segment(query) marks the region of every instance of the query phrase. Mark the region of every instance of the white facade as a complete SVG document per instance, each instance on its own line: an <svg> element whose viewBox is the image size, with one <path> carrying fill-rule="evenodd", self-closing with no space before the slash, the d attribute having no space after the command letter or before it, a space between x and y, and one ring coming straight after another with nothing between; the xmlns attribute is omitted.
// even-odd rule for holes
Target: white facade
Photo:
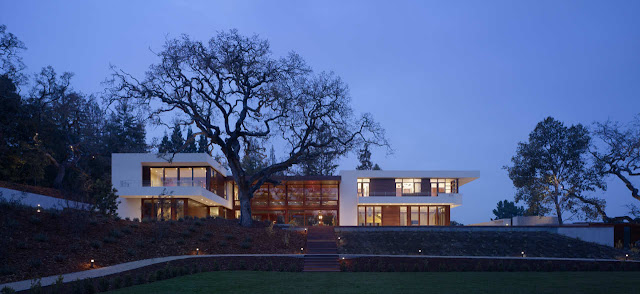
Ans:
<svg viewBox="0 0 640 294"><path fill-rule="evenodd" d="M425 171L354 170L350 171L340 171L338 209L338 225L343 226L358 226L358 205L377 206L446 206L450 209L462 205L462 194L458 193L458 188L480 177L478 171ZM143 183L143 167L211 167L226 177L226 171L209 155L202 153L175 154L171 159L170 155L161 156L157 154L141 153L112 154L112 182L117 191L120 203L117 211L120 216L132 218L141 218L142 210L141 204L143 199L150 198L185 198L193 200L210 207L223 207L227 209L233 209L233 200L232 181L228 179L225 184L226 195L217 195L209 190L195 185L183 186L179 185L167 187L161 186L154 186ZM451 192L440 192L435 196L429 196L428 188L424 187L422 193L416 193L409 196L396 196L396 194L370 195L374 197L358 197L357 179L384 179L388 181L407 179L425 180L436 179L447 179L455 183L456 189ZM307 211L324 208L306 207ZM301 209L294 206L284 209L295 210ZM295 177L290 178L295 181Z"/></svg>
<svg viewBox="0 0 640 294"><path fill-rule="evenodd" d="M164 187L152 187L143 185L143 167L147 166L152 167L175 167L206 166L211 167L226 177L226 170L209 155L202 153L184 153L176 154L172 159L170 154L163 156L158 154L144 153L113 153L112 158L112 182L120 201L117 213L122 217L141 218L141 199L157 197L172 198L189 198L210 206L220 206L231 209L231 197L224 198L202 187L186 187L182 186ZM227 195L231 195L229 190L227 186Z"/></svg>
<svg viewBox="0 0 640 294"><path fill-rule="evenodd" d="M447 178L458 179L458 187L468 183L480 177L479 171L404 171L382 170L350 170L348 171L340 171L341 180L340 187L339 214L340 226L358 226L358 205L448 205L452 208L462 205L462 194L458 193L441 194L436 197L428 196L390 196L358 197L357 192L357 179L394 178Z"/></svg>

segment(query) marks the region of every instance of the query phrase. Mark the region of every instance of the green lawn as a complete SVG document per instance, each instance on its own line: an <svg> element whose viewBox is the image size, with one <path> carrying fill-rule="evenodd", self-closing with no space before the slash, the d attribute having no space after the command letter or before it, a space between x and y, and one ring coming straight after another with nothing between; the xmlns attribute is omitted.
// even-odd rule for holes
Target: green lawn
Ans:
<svg viewBox="0 0 640 294"><path fill-rule="evenodd" d="M376 273L363 272L353 273L319 273L235 271L233 272L213 272L201 273L118 290L110 293L320 293L486 293L617 293L640 293L639 272L446 272L442 273L432 272L410 272Z"/></svg>

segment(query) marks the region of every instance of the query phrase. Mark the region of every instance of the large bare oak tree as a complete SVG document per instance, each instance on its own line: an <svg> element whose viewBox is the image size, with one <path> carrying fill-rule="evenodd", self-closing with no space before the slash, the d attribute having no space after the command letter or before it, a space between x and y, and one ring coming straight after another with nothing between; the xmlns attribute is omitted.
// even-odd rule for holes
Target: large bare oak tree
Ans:
<svg viewBox="0 0 640 294"><path fill-rule="evenodd" d="M268 41L255 36L246 37L233 30L228 32L220 32L206 43L193 40L187 36L168 40L161 52L157 53L160 62L151 65L144 78L140 79L119 69L114 69L108 92L110 99L126 99L146 108L153 119L176 115L181 125L195 125L199 131L194 133L185 145L200 135L206 136L212 145L217 145L226 158L237 186L241 205L241 226L252 225L250 202L255 191L273 175L305 160L331 155L344 155L364 143L388 146L384 131L368 114L356 115L351 107L348 87L340 78L331 73L314 73L297 54L291 53L281 58L273 57ZM250 174L241 165L242 149L246 142L252 140L274 140L284 147L281 159Z"/></svg>

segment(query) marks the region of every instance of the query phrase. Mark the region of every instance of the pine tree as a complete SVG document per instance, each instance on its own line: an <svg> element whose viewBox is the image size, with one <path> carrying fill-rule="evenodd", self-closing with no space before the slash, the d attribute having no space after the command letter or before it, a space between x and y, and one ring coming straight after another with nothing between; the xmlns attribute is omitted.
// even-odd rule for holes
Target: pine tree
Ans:
<svg viewBox="0 0 640 294"><path fill-rule="evenodd" d="M182 134L179 123L174 125L173 131L170 138L170 142L171 150L168 152L174 153L182 150L180 150L184 144L184 140Z"/></svg>
<svg viewBox="0 0 640 294"><path fill-rule="evenodd" d="M186 153L194 153L198 152L195 138L191 138L193 137L193 132L191 128L190 126L187 132L187 136L186 140L191 140L185 148L183 152Z"/></svg>
<svg viewBox="0 0 640 294"><path fill-rule="evenodd" d="M203 135L200 135L198 141L197 152L200 153L205 153L211 155L210 151L209 150L207 137Z"/></svg>
<svg viewBox="0 0 640 294"><path fill-rule="evenodd" d="M359 150L358 154L359 162L360 160L360 165L355 168L358 170L372 170L373 168L373 164L371 161L371 153L369 149L369 144L365 142L363 149Z"/></svg>
<svg viewBox="0 0 640 294"><path fill-rule="evenodd" d="M172 148L171 143L167 134L166 131L165 131L164 135L160 144L158 147L158 152L161 153L167 153L171 152Z"/></svg>

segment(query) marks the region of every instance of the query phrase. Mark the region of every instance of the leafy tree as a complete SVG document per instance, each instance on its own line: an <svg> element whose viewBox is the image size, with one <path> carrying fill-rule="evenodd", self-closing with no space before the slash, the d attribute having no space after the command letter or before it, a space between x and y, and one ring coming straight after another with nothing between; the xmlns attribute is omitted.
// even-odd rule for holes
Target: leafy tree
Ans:
<svg viewBox="0 0 640 294"><path fill-rule="evenodd" d="M345 154L367 142L379 145L388 145L383 130L368 114L357 116L349 104L348 88L340 78L331 73L314 74L301 57L293 53L281 58L272 57L268 42L256 36L246 37L233 30L220 33L207 42L194 41L187 36L167 41L162 51L157 54L161 62L151 66L143 79L137 79L120 70L114 70L111 89L112 99L131 99L148 108L152 116L173 111L178 116L184 118L182 125L193 124L200 130L193 135L205 135L211 143L219 146L227 160L238 189L241 206L241 225L248 226L252 224L250 202L255 191L276 173L284 171L303 160L328 154ZM252 146L251 140L256 139L264 143L276 137L284 143L282 154L286 154L279 163L266 165L256 170L246 171L242 159L246 153L242 149ZM327 134L321 139L321 133Z"/></svg>
<svg viewBox="0 0 640 294"><path fill-rule="evenodd" d="M516 206L515 202L509 201L505 199L505 200L497 202L497 208L493 210L493 214L497 217L494 219L512 218L518 216L522 216L525 214L525 210L523 206Z"/></svg>
<svg viewBox="0 0 640 294"><path fill-rule="evenodd" d="M116 215L116 211L118 206L118 201L117 190L110 185L110 181L106 180L98 179L95 183L92 188L92 203L93 209L105 215Z"/></svg>
<svg viewBox="0 0 640 294"><path fill-rule="evenodd" d="M26 78L22 72L24 70L25 66L19 53L26 50L26 45L13 34L6 31L6 25L0 25L0 75L5 75L15 83L18 85L22 84L26 82Z"/></svg>
<svg viewBox="0 0 640 294"><path fill-rule="evenodd" d="M252 175L258 172L265 167L269 163L265 162L266 157L265 153L265 149L259 141L255 139L250 139L245 142L244 155L241 160L241 165L244 170L248 175Z"/></svg>
<svg viewBox="0 0 640 294"><path fill-rule="evenodd" d="M597 166L602 174L613 176L623 182L633 198L640 201L639 187L635 185L633 179L640 176L640 115L638 115L633 122L626 126L622 125L617 122L608 121L604 123L596 123L593 133L603 146L605 148L599 148L594 144L591 152L595 159ZM623 216L612 218L607 217L604 211L601 212L606 221L617 221L626 220L630 222L640 222L640 214L637 214L638 209L634 204L630 205L631 213L635 218L627 216Z"/></svg>
<svg viewBox="0 0 640 294"><path fill-rule="evenodd" d="M340 155L341 154L326 152L319 155L308 154L301 159L300 168L300 174L309 176L310 175L333 175L338 166L339 165L335 163ZM319 137L320 141L326 140L326 137L331 136L328 133L320 132Z"/></svg>
<svg viewBox="0 0 640 294"><path fill-rule="evenodd" d="M376 165L375 163L372 169L373 170L381 170L380 166L376 163Z"/></svg>
<svg viewBox="0 0 640 294"><path fill-rule="evenodd" d="M51 66L43 68L37 76L29 100L32 118L36 124L36 133L33 141L41 140L42 144L38 144L39 149L49 160L56 170L53 186L59 189L67 188L71 189L78 188L83 189L88 186L77 179L66 178L67 170L72 169L84 178L88 178L84 171L79 168L80 160L89 157L97 151L100 146L101 132L104 119L98 105L93 98L85 96L81 93L72 90L70 86L71 73L63 73L59 77ZM66 179L66 187L62 186Z"/></svg>
<svg viewBox="0 0 640 294"><path fill-rule="evenodd" d="M605 205L605 201L597 198L590 198L584 195L585 192L606 188L601 176L596 169L587 162L588 150L591 138L586 128L580 124L567 127L561 122L549 117L537 124L536 128L530 133L528 142L522 142L518 144L516 155L511 158L513 166L504 166L517 190L515 201L525 200L529 207L529 213L537 212L543 215L552 211L557 215L559 224L564 224L563 212L568 212L574 215L582 214L587 220L596 218Z"/></svg>
<svg viewBox="0 0 640 294"><path fill-rule="evenodd" d="M197 149L195 137L193 134L193 130L189 126L187 133L187 137L186 148L185 146L183 152L188 153L196 153L197 151Z"/></svg>
<svg viewBox="0 0 640 294"><path fill-rule="evenodd" d="M450 226L464 226L464 224L456 221L455 220L451 220L450 222Z"/></svg>

